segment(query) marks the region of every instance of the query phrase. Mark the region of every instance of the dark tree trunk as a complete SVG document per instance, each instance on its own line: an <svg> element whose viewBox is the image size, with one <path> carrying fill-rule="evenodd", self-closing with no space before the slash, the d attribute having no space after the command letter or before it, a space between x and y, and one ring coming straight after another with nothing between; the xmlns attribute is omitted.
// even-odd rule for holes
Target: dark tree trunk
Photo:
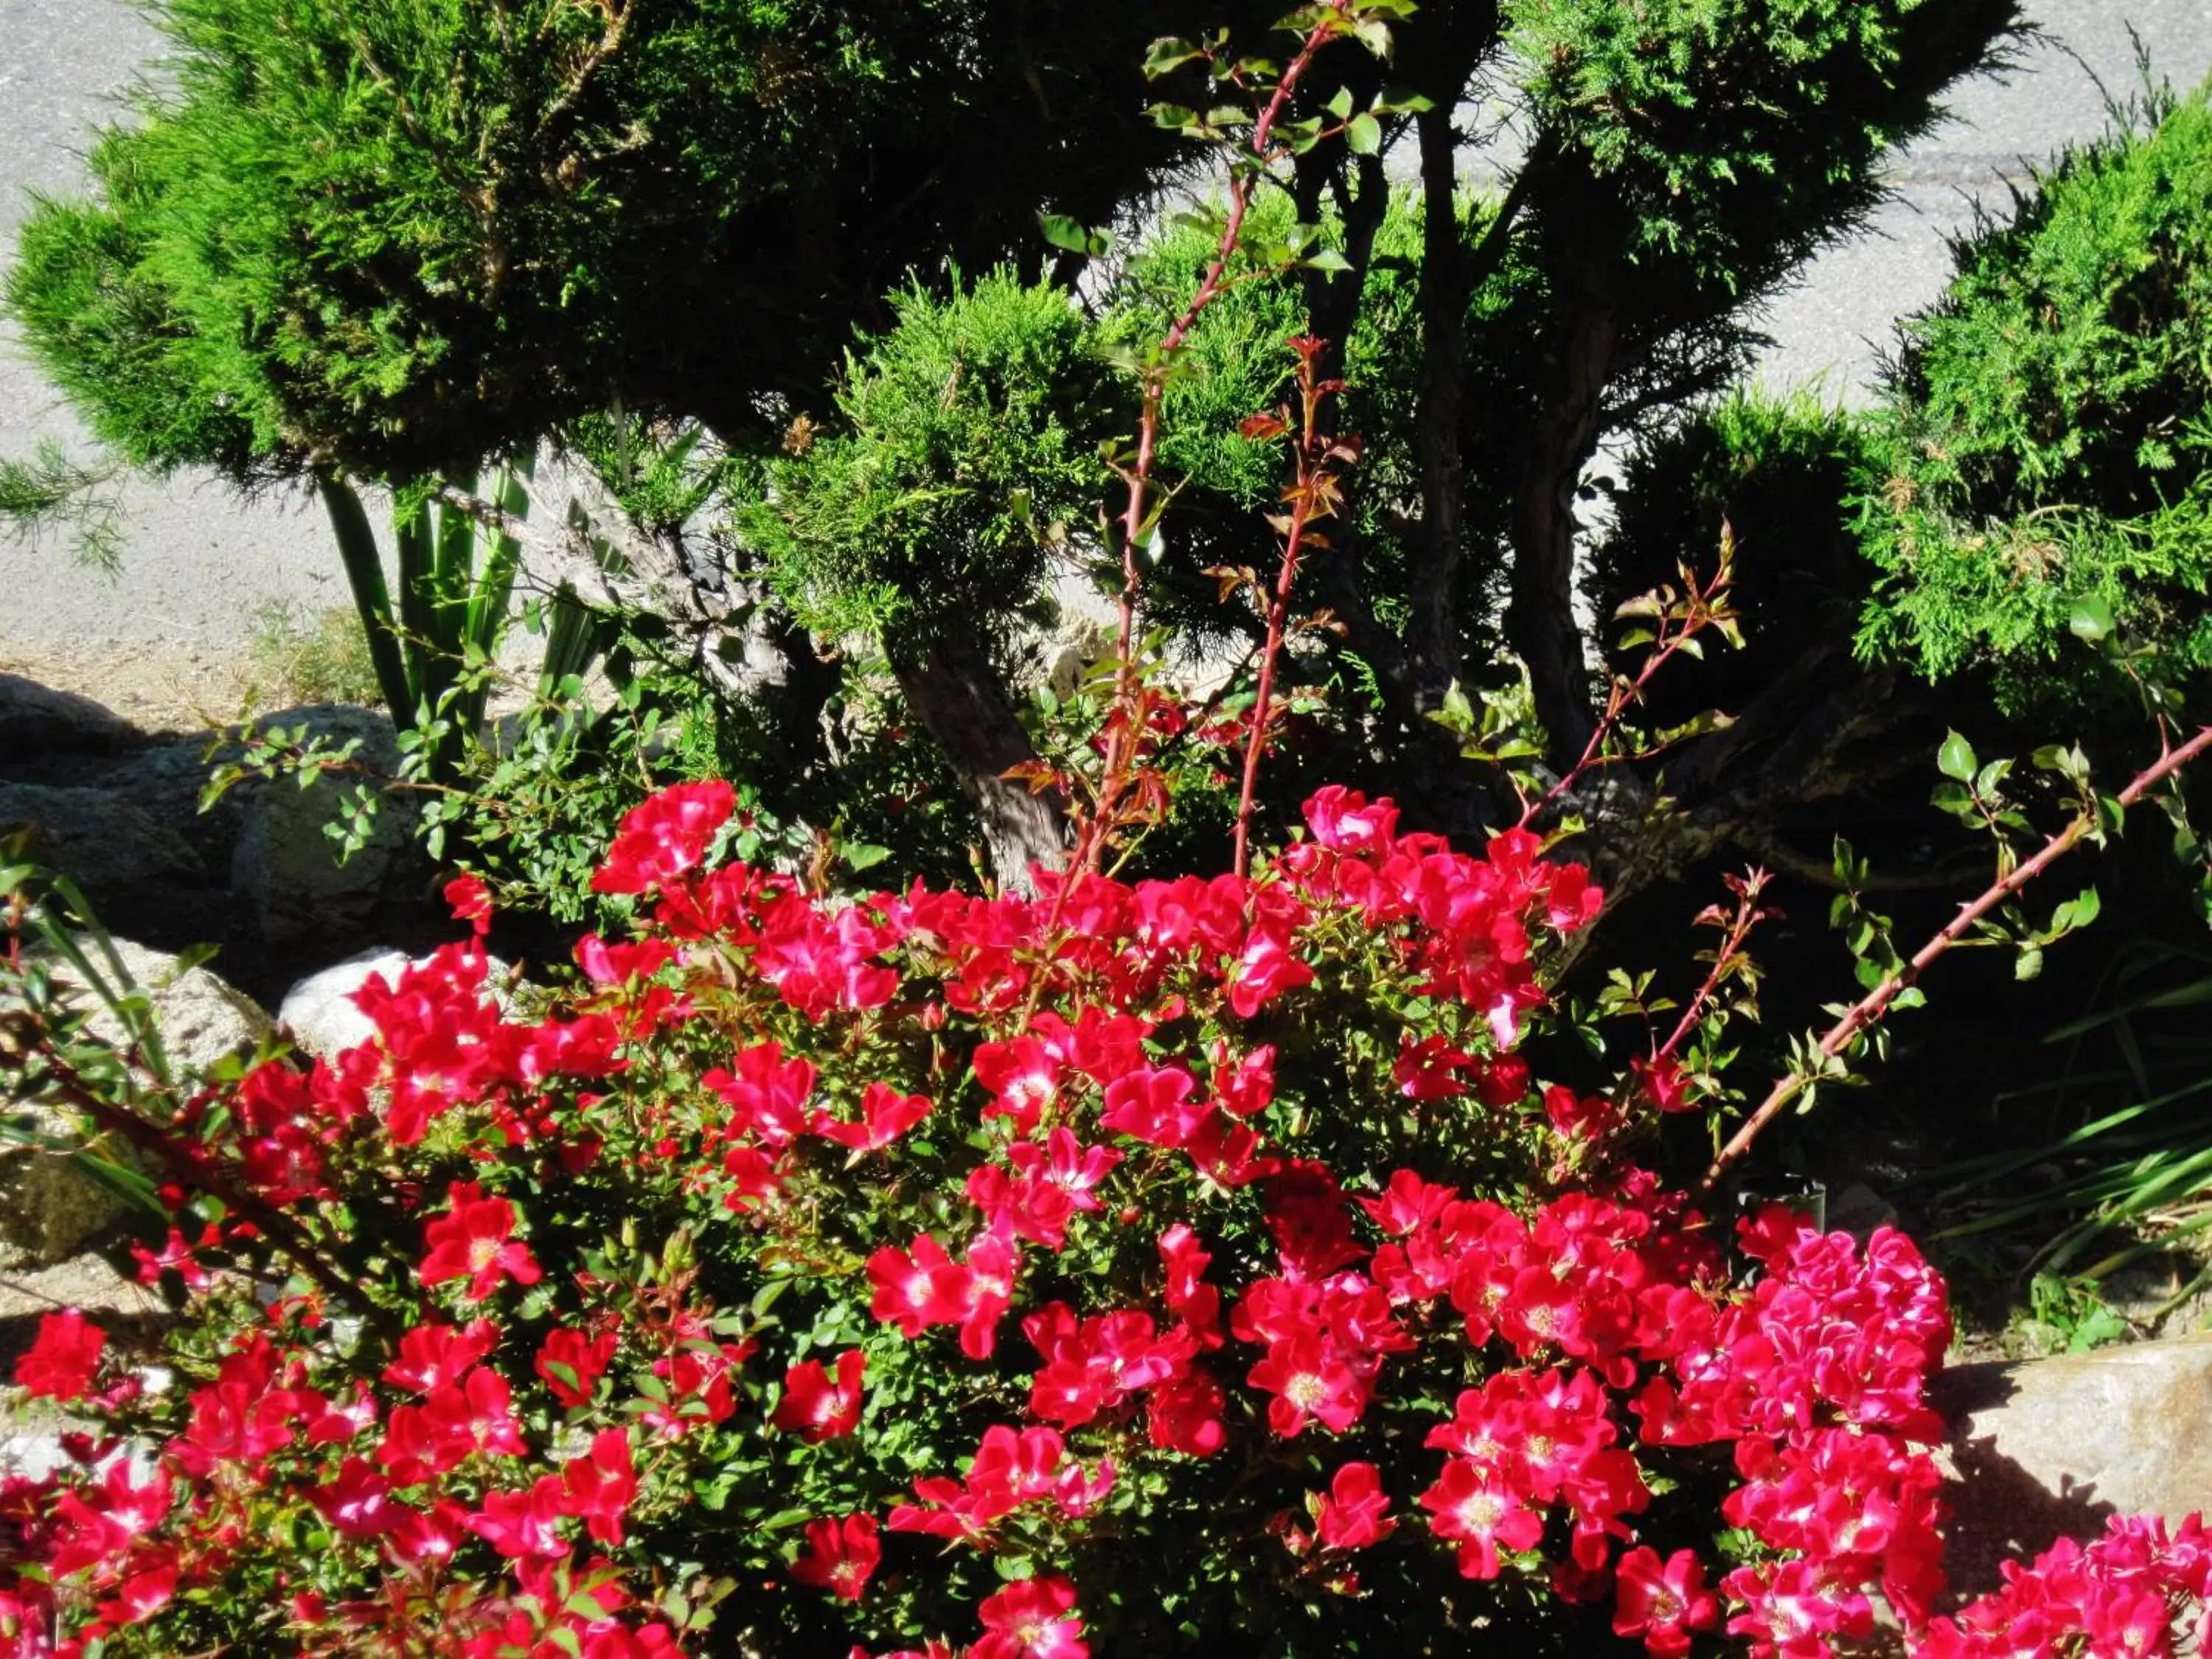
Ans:
<svg viewBox="0 0 2212 1659"><path fill-rule="evenodd" d="M837 661L825 659L817 653L811 637L775 602L764 600L748 629L778 664L778 671L763 693L772 714L769 725L771 739L779 746L786 771L793 780L812 774L827 763L828 753L823 723L823 711L842 684L842 671Z"/></svg>
<svg viewBox="0 0 2212 1659"><path fill-rule="evenodd" d="M1463 558L1465 462L1462 439L1466 367L1468 255L1462 244L1456 204L1456 146L1453 101L1440 100L1417 117L1424 212L1419 302L1423 336L1423 362L1413 437L1421 479L1422 513L1419 531L1411 550L1409 577L1410 617L1406 636L1406 665L1413 696L1424 714L1440 706L1449 686L1460 678L1460 571Z"/></svg>
<svg viewBox="0 0 2212 1659"><path fill-rule="evenodd" d="M1066 858L1066 822L1054 796L1035 793L1025 781L1005 777L1007 769L1038 759L980 639L942 634L885 642L892 670L909 707L938 744L980 817L994 878L1006 891L1032 891L1029 868L1033 863L1057 867Z"/></svg>
<svg viewBox="0 0 2212 1659"><path fill-rule="evenodd" d="M1565 767L1579 755L1595 726L1583 639L1574 614L1574 568L1577 523L1573 507L1583 469L1595 449L1607 383L1614 366L1620 332L1618 311L1595 286L1567 301L1548 370L1539 385L1537 412L1514 506L1515 559L1506 623L1508 637L1528 668L1536 713L1547 734L1553 763Z"/></svg>

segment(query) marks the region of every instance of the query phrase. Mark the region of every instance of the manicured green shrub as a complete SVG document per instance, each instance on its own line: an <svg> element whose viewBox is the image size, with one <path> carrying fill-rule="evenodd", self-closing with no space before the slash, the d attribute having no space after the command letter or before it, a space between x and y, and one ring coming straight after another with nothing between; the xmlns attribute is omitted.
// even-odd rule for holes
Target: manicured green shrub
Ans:
<svg viewBox="0 0 2212 1659"><path fill-rule="evenodd" d="M2203 94L2157 99L2113 134L2059 157L2020 198L2009 220L1987 224L1960 247L1960 272L1942 302L1904 327L1881 471L1869 480L1862 532L1883 580L1865 610L1859 645L1869 657L1904 656L1932 678L1990 663L2007 698L2018 705L2053 691L2050 675L2082 605L2196 669L2212 664L2204 593L2212 569L2212 105Z"/></svg>

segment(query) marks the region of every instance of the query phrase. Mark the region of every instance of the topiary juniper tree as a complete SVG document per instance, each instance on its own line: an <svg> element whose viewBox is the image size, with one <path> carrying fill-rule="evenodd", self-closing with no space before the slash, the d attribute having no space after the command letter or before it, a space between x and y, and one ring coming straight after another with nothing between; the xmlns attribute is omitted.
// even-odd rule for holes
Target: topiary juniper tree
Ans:
<svg viewBox="0 0 2212 1659"><path fill-rule="evenodd" d="M915 270L1017 257L1036 276L1051 252L1035 234L1041 208L1097 221L1145 191L1180 148L1142 112L1144 47L1182 13L1160 3L1103 8L1021 0L761 5L751 0L161 0L152 9L172 40L171 75L92 150L93 198L40 203L25 224L7 298L43 365L101 440L133 465L213 465L246 485L313 472L401 482L473 471L605 411L705 422L732 450L772 453L793 410L821 402L857 324L889 324L885 296ZM767 635L805 656L805 640L768 619ZM811 661L791 677L819 688Z"/></svg>
<svg viewBox="0 0 2212 1659"><path fill-rule="evenodd" d="M2074 630L2101 635L2118 624L2201 677L2212 660L2212 88L2181 99L2161 93L2131 112L2104 138L2062 155L2017 201L2009 220L1985 222L1958 247L1958 273L1941 301L1902 327L1879 454L1863 477L1864 547L1882 579L1865 611L1858 644L1869 658L1904 657L1933 679L1985 668L2008 708L2051 702L2051 667Z"/></svg>

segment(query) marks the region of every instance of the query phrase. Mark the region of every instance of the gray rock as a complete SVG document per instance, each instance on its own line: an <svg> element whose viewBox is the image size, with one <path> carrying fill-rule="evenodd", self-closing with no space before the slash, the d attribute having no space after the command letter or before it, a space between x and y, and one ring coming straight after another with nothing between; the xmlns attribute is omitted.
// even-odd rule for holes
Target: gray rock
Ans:
<svg viewBox="0 0 2212 1659"><path fill-rule="evenodd" d="M158 1294L123 1274L100 1255L86 1254L46 1266L10 1272L0 1283L0 1320L34 1321L41 1314L74 1306L107 1328L126 1322L149 1322L163 1318L167 1309Z"/></svg>
<svg viewBox="0 0 2212 1659"><path fill-rule="evenodd" d="M264 944L292 945L366 928L392 892L410 880L418 867L411 842L412 811L402 802L385 798L367 845L342 862L340 845L325 830L341 822L350 790L343 774L304 791L284 782L252 787L244 799L242 823L231 866L230 888L240 921ZM392 722L380 713L346 705L322 705L273 714L260 726L306 727L310 741L337 746L358 739L357 758L372 774L387 777L397 773L399 758Z"/></svg>
<svg viewBox="0 0 2212 1659"><path fill-rule="evenodd" d="M1853 1182L1830 1199L1826 1210L1826 1228L1848 1231L1863 1242L1875 1231L1884 1225L1895 1226L1899 1218L1896 1210L1886 1199L1863 1182Z"/></svg>
<svg viewBox="0 0 2212 1659"><path fill-rule="evenodd" d="M411 851L412 811L386 798L368 845L347 860L325 828L340 820L356 780L345 775L325 777L303 790L291 779L242 781L202 811L202 796L213 767L240 755L240 744L216 736L152 744L126 757L69 768L65 781L0 782L0 830L17 824L34 830L33 856L75 877L97 911L178 945L201 939L240 939L278 948L367 933L380 907L418 872ZM398 752L392 724L380 714L343 704L282 710L258 724L305 731L310 742L332 748L358 741L357 757L371 778L389 777L398 769Z"/></svg>
<svg viewBox="0 0 2212 1659"><path fill-rule="evenodd" d="M90 698L51 688L18 675L0 672L0 763L14 763L58 753L110 753L126 749L143 740L136 727Z"/></svg>
<svg viewBox="0 0 2212 1659"><path fill-rule="evenodd" d="M34 769L37 780L0 781L0 832L29 831L29 857L73 878L101 917L167 948L225 939L231 932L230 870L243 812L240 798L228 795L204 814L198 804L210 772L206 739L154 743L125 756L52 757Z"/></svg>
<svg viewBox="0 0 2212 1659"><path fill-rule="evenodd" d="M268 1016L248 998L203 967L183 969L177 957L118 939L113 945L129 979L146 993L173 1071L179 1079L203 1072L219 1059L258 1044L271 1031ZM122 1200L82 1176L64 1158L12 1145L0 1157L0 1243L42 1265L64 1261L122 1217L126 1207ZM87 1014L86 1035L119 1049L129 1042L121 1021L71 965L53 963L56 980ZM65 1139L75 1139L75 1124L33 1108L35 1127ZM112 984L112 970L88 940L86 954Z"/></svg>
<svg viewBox="0 0 2212 1659"><path fill-rule="evenodd" d="M2176 1522L2191 1512L2212 1508L2212 1332L2175 1340L2139 1343L2048 1359L1961 1366L1940 1377L1935 1402L1951 1425L1952 1521L1948 1559L1954 1588L1969 1595L1996 1587L1999 1560L2037 1554L2061 1535L2088 1538L2115 1515L2153 1512Z"/></svg>
<svg viewBox="0 0 2212 1659"><path fill-rule="evenodd" d="M185 969L177 956L119 939L111 941L131 981L147 993L170 1065L179 1076L204 1073L218 1060L260 1043L273 1032L270 1017L258 1004L203 965ZM100 1041L118 1045L127 1040L124 1027L113 1012L94 999L88 1029ZM94 956L94 967L103 966L101 957Z"/></svg>
<svg viewBox="0 0 2212 1659"><path fill-rule="evenodd" d="M227 886L231 860L242 821L245 792L232 791L202 810L202 797L213 764L238 752L228 744L211 751L210 736L155 744L84 781L120 797L170 830L200 858L216 887Z"/></svg>
<svg viewBox="0 0 2212 1659"><path fill-rule="evenodd" d="M91 893L143 884L204 884L207 872L191 848L179 842L173 829L115 790L98 786L0 783L0 830L28 832L30 856L67 872Z"/></svg>

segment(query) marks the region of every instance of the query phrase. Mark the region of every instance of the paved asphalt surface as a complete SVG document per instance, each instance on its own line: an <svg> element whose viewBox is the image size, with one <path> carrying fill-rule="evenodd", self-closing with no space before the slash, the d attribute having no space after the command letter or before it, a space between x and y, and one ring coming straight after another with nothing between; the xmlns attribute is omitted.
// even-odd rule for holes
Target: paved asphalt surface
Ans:
<svg viewBox="0 0 2212 1659"><path fill-rule="evenodd" d="M1948 265L1945 238L1968 223L1976 198L2002 207L2025 161L2100 130L2106 116L2097 77L2119 94L2136 85L2130 25L2148 49L2156 72L2187 87L2212 69L2212 0L2031 0L2031 12L2048 35L2007 79L1975 82L1954 100L1955 119L1900 159L1893 173L1898 194L1867 236L1827 252L1773 308L1765 325L1778 343L1760 371L1771 383L1816 383L1837 397L1863 398L1893 319L1939 293ZM0 641L94 640L221 649L239 643L257 606L271 599L314 609L345 604L345 592L319 514L283 502L240 503L216 480L188 476L130 489L125 572L118 582L74 567L58 551L0 540ZM159 39L125 0L0 0L0 260L6 258L29 191L68 191L80 184L88 131L118 107L114 95L159 49ZM67 411L0 331L0 453L25 454L41 435L82 441Z"/></svg>

